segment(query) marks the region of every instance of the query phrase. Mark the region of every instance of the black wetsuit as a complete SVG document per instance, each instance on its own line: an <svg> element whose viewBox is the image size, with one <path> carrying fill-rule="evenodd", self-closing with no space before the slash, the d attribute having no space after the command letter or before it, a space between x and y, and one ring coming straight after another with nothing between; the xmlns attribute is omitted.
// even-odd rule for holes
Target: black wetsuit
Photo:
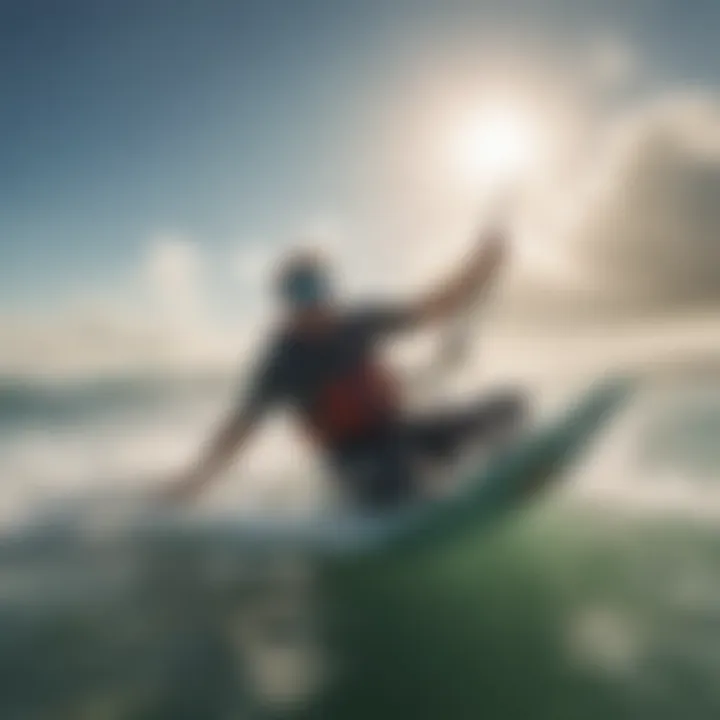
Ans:
<svg viewBox="0 0 720 720"><path fill-rule="evenodd" d="M463 408L411 417L403 415L393 379L378 361L376 349L379 342L411 325L405 312L389 308L371 308L346 313L333 320L331 327L319 333L302 335L283 330L274 338L252 381L249 402L250 413L256 414L276 405L286 405L296 412L324 451L332 467L360 508L370 511L395 507L414 498L420 461L451 459L463 446L499 426L516 422L521 409L518 395L503 394Z"/></svg>

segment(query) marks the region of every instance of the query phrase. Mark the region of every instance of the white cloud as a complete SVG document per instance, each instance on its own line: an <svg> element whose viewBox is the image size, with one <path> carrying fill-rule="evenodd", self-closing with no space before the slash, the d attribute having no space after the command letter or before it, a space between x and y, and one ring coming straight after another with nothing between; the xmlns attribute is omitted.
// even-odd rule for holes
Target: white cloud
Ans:
<svg viewBox="0 0 720 720"><path fill-rule="evenodd" d="M643 315L674 314L720 307L720 114L720 99L710 96L675 96L654 102L626 117L616 120L589 174L573 188L566 189L561 223L551 230L555 236L546 248L557 261L556 272L548 272L547 263L520 260L507 289L505 309L509 315L535 320L626 320Z"/></svg>
<svg viewBox="0 0 720 720"><path fill-rule="evenodd" d="M181 235L165 234L152 239L145 260L144 275L152 299L156 305L156 309L163 313L167 320L178 322L196 321L203 310L204 292L202 285L203 268L201 255L197 245Z"/></svg>
<svg viewBox="0 0 720 720"><path fill-rule="evenodd" d="M232 262L235 279L255 292L261 289L266 282L271 272L277 251L274 247L268 244L252 243L246 243L239 249Z"/></svg>
<svg viewBox="0 0 720 720"><path fill-rule="evenodd" d="M597 184L587 199L587 205L574 230L573 246L586 268L587 278L620 298L628 309L671 310L689 306L717 305L720 301L720 112L720 100L713 98L678 98L657 104L641 113L619 129L614 153L608 159Z"/></svg>
<svg viewBox="0 0 720 720"><path fill-rule="evenodd" d="M42 315L0 315L0 374L79 374L133 370L148 370L232 362L243 349L242 337L247 334L247 326L237 327L234 332L224 332L216 325L207 308L203 258L199 246L179 235L164 235L151 238L143 256L139 258L136 274L128 284L102 294L83 295L81 291L71 300Z"/></svg>

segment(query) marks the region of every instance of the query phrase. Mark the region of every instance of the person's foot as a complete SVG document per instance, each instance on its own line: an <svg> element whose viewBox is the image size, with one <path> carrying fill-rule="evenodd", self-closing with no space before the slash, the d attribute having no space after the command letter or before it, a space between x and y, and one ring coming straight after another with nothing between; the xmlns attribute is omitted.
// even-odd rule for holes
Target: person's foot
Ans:
<svg viewBox="0 0 720 720"><path fill-rule="evenodd" d="M529 425L531 416L529 405L526 397L518 393L514 393L498 400L497 417L496 421L488 432L484 443L492 455L504 452L515 443Z"/></svg>

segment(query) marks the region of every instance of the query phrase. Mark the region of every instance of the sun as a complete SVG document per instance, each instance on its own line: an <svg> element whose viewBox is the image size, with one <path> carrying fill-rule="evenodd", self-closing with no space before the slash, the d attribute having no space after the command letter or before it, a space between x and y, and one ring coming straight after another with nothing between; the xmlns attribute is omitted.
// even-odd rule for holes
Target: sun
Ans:
<svg viewBox="0 0 720 720"><path fill-rule="evenodd" d="M465 180L488 186L498 186L520 182L536 163L541 150L538 127L531 116L511 107L497 106L482 109L466 118L453 133L452 148L454 163Z"/></svg>

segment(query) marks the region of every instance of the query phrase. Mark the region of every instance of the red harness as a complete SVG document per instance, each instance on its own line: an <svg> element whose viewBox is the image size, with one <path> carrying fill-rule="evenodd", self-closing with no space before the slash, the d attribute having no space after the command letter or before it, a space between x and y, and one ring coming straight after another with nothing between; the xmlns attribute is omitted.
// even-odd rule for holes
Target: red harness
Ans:
<svg viewBox="0 0 720 720"><path fill-rule="evenodd" d="M314 434L321 443L328 444L353 438L361 435L373 427L395 414L399 406L399 395L396 382L387 370L374 363L367 363L340 377L330 380L319 393L311 413L308 419Z"/></svg>

